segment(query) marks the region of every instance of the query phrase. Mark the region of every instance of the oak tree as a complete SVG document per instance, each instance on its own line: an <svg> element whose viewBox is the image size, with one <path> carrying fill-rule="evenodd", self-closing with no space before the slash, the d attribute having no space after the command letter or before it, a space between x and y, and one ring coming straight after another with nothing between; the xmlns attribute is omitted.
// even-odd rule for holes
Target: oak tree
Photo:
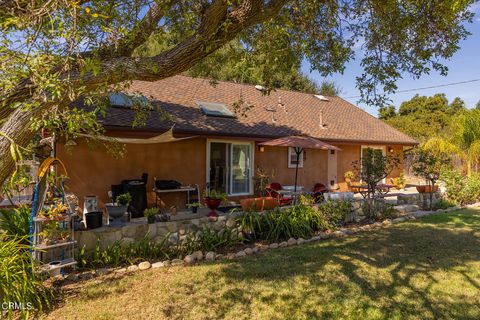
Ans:
<svg viewBox="0 0 480 320"><path fill-rule="evenodd" d="M452 56L458 49L459 41L468 35L464 23L472 20L472 13L468 10L472 0L435 1L431 0L235 0L165 1L155 0L0 0L0 133L0 183L14 170L14 159L9 156L12 142L24 147L33 137L32 122L37 130L44 124L56 123L71 134L77 130L98 129L92 121L92 115L77 113L72 121L67 107L81 96L88 103L98 103L108 90L120 89L132 80L156 81L186 71L230 42L236 40L249 50L265 54L268 63L275 67L289 66L287 52L294 52L293 59L305 59L323 76L343 71L345 63L355 57L354 47L362 46L357 52L364 71L356 80L364 102L384 104L386 94L396 91L395 81L407 72L415 78L435 70L445 75L448 69L438 61ZM176 35L164 50L152 56L134 55L135 50L154 34L160 37L170 34ZM270 86L267 76L265 85Z"/></svg>

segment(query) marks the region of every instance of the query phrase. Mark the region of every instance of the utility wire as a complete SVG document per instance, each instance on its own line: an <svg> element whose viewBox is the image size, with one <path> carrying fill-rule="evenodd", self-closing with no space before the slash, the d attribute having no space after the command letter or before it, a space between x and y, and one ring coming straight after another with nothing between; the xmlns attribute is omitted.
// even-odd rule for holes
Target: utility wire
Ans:
<svg viewBox="0 0 480 320"><path fill-rule="evenodd" d="M401 90L395 92L394 94L400 93L417 91L421 90L438 88L456 85L462 84L475 82L480 81L480 78L476 79L468 80L463 81L445 84L439 85L430 86L426 87L422 87L418 88ZM344 97L344 99L348 99L359 98L362 96L358 95L356 96Z"/></svg>

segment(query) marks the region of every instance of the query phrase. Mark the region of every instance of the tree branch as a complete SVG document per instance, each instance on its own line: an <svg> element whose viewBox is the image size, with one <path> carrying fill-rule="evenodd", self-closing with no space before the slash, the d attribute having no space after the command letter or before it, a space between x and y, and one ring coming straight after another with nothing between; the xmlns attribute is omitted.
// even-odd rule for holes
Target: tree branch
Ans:
<svg viewBox="0 0 480 320"><path fill-rule="evenodd" d="M172 1L168 1L167 4L159 5L160 1L157 0L150 8L143 18L129 33L112 45L101 49L98 53L99 56L119 57L124 56L130 56L136 48L145 42L148 38L156 29L161 19L164 15L164 8Z"/></svg>

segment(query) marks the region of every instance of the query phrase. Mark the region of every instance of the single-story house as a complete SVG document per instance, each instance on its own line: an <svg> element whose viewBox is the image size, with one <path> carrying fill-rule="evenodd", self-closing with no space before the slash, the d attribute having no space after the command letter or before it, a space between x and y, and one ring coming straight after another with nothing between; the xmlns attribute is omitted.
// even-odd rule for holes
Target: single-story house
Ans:
<svg viewBox="0 0 480 320"><path fill-rule="evenodd" d="M69 153L63 144L57 145L58 155L66 165L70 179L68 188L82 199L88 195L97 195L102 202L108 200L107 192L112 184L116 184L125 179L138 178L145 172L149 174L148 191L153 189L153 177L164 180L174 179L184 184L198 184L202 190L208 187L223 191L234 200L254 194L254 179L259 170L273 176L271 180L292 186L295 173L296 157L293 149L285 147L261 147L257 143L276 138L288 136L309 136L338 147L342 150L305 150L299 161L298 184L309 190L319 181L333 190L344 187L344 173L352 169L352 162L361 158L362 150L368 147L377 149L384 154L394 154L402 158L404 148L417 145L415 140L393 128L354 105L338 97L330 97L284 90L274 90L267 95L261 86L224 82L212 84L210 80L179 75L155 82L134 81L129 91L139 92L150 100L152 105L166 111L174 119L166 119L157 111L149 111L144 126L131 127L136 113L128 104L108 107L105 116L99 116L110 137L150 138L167 131L173 126L173 133L175 138L187 138L166 143L150 144L126 144L126 156L118 159L114 158L103 148L90 149L85 141L76 141L76 145ZM168 200L174 203L186 203L182 194L172 194ZM234 106L249 107L245 115L234 112ZM391 176L396 177L402 169L401 165Z"/></svg>

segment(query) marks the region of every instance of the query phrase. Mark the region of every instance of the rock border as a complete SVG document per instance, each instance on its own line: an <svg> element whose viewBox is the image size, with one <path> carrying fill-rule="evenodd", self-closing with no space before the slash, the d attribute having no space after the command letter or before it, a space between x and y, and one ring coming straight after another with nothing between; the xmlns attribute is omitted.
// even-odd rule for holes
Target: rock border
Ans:
<svg viewBox="0 0 480 320"><path fill-rule="evenodd" d="M184 257L184 259L176 259L160 261L152 263L148 261L143 261L136 265L118 268L99 268L95 270L78 274L72 273L65 278L74 281L81 279L89 279L98 276L103 276L112 273L118 274L131 273L152 269L163 268L173 266L182 266L191 265L203 261L209 262L227 259L232 260L254 255L267 250L296 246L322 240L348 237L357 233L365 232L389 227L389 226L422 217L435 214L455 211L465 209L461 207L455 206L445 209L439 209L435 211L428 211L420 210L408 213L403 216L392 219L386 219L380 222L379 221L359 226L353 226L349 228L341 228L332 232L319 232L309 239L297 238L299 239L291 238L286 241L269 243L270 244L257 244L243 249L237 252L230 252L226 254L221 254L211 251L207 252L197 251ZM480 203L476 203L471 205L468 205L464 208L476 208L480 207Z"/></svg>

